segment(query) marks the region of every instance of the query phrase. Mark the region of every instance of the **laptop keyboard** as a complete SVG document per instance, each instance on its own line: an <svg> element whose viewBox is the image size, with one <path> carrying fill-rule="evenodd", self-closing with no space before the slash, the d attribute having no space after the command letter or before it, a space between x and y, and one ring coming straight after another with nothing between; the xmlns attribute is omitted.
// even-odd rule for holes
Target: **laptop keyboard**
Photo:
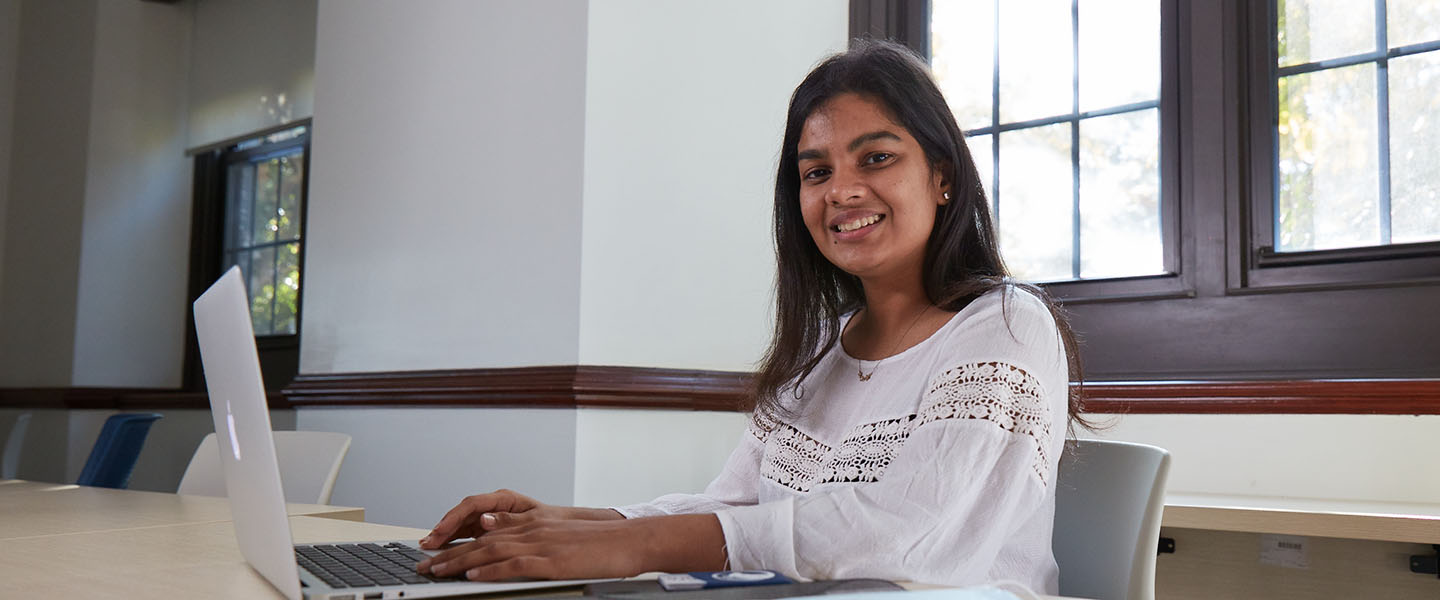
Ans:
<svg viewBox="0 0 1440 600"><path fill-rule="evenodd" d="M438 578L417 574L416 564L429 557L417 549L402 543L390 543L383 545L371 543L356 544L323 544L294 546L298 565L334 588L382 586L431 583L458 580Z"/></svg>

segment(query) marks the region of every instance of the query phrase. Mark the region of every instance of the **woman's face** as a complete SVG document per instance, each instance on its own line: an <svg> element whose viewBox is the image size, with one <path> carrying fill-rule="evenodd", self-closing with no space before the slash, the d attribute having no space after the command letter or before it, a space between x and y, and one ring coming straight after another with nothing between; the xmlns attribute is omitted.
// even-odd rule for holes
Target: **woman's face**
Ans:
<svg viewBox="0 0 1440 600"><path fill-rule="evenodd" d="M938 173L932 172L920 145L906 129L893 121L880 103L849 93L833 97L811 114L805 122L798 143L798 175L800 179L800 204L805 224L823 255L838 268L864 279L920 275L926 243L935 223L937 206L949 202L941 195L949 189Z"/></svg>

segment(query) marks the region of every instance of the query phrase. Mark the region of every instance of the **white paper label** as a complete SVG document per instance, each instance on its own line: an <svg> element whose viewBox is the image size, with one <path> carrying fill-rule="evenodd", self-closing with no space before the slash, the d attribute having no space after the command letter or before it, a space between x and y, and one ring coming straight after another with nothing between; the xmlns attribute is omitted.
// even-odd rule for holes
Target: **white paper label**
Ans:
<svg viewBox="0 0 1440 600"><path fill-rule="evenodd" d="M1270 565L1289 568L1309 569L1308 554L1308 541L1306 537L1274 534L1263 534L1260 538L1260 563Z"/></svg>

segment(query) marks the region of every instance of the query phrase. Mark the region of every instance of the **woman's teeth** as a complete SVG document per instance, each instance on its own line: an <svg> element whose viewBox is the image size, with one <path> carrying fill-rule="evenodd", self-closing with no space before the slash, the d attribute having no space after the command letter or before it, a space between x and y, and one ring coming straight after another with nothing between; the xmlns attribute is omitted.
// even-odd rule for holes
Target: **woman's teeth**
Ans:
<svg viewBox="0 0 1440 600"><path fill-rule="evenodd" d="M835 226L835 230L841 232L847 232L856 230L875 223L881 220L882 215L876 214L846 223Z"/></svg>

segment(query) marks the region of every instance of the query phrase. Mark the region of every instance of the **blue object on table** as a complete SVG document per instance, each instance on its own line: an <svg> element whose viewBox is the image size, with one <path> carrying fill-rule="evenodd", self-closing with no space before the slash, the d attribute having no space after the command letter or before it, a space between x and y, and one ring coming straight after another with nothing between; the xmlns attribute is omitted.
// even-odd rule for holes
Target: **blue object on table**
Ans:
<svg viewBox="0 0 1440 600"><path fill-rule="evenodd" d="M164 415L153 413L128 413L113 415L107 419L76 483L80 485L121 489L126 488L152 424Z"/></svg>

